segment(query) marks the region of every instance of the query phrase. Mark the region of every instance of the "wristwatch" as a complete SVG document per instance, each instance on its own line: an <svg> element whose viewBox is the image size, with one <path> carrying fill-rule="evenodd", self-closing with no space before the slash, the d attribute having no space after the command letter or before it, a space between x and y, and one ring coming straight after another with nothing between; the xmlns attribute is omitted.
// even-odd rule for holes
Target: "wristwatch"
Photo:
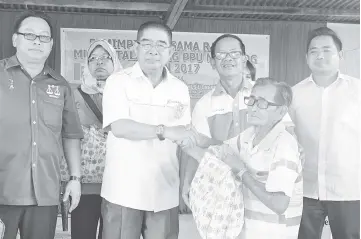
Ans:
<svg viewBox="0 0 361 239"><path fill-rule="evenodd" d="M161 141L165 140L164 135L163 137L164 131L164 125L158 125L156 128L156 134L159 140L161 140Z"/></svg>
<svg viewBox="0 0 361 239"><path fill-rule="evenodd" d="M69 181L73 180L81 182L81 177L75 176L70 176Z"/></svg>

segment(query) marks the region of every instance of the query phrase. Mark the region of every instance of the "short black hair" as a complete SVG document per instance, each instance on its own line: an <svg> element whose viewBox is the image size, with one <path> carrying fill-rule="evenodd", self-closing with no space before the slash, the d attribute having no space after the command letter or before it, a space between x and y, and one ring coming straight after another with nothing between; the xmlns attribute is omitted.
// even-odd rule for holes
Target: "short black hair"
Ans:
<svg viewBox="0 0 361 239"><path fill-rule="evenodd" d="M40 18L46 21L48 24L50 28L50 33L52 38L53 36L53 27L51 22L51 18L46 14L42 12L34 11L27 11L23 13L16 19L15 24L13 30L13 34L18 32L21 25L24 20L30 17L39 18Z"/></svg>
<svg viewBox="0 0 361 239"><path fill-rule="evenodd" d="M237 40L238 41L239 41L241 49L243 54L246 55L245 46L243 42L238 36L231 34L224 34L220 36L212 43L211 48L211 57L214 58L215 58L215 50L217 43L221 40L225 38L232 38Z"/></svg>
<svg viewBox="0 0 361 239"><path fill-rule="evenodd" d="M153 28L158 29L165 31L169 38L170 44L172 41L172 31L166 24L159 22L150 21L142 24L139 28L137 32L137 40L141 40L140 39L144 31L147 29Z"/></svg>
<svg viewBox="0 0 361 239"><path fill-rule="evenodd" d="M308 52L311 41L315 38L319 36L330 36L333 40L339 52L340 51L342 50L342 42L338 35L331 29L327 27L320 27L309 32L307 44L306 52Z"/></svg>
<svg viewBox="0 0 361 239"><path fill-rule="evenodd" d="M252 63L248 60L247 59L246 66L248 68L251 78L252 82L253 81L257 80L255 79L256 75L256 69Z"/></svg>

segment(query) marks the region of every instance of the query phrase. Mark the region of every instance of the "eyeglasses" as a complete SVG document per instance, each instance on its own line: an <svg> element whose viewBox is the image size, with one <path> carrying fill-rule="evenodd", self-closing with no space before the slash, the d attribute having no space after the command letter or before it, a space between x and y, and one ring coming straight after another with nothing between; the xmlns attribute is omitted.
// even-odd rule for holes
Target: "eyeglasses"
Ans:
<svg viewBox="0 0 361 239"><path fill-rule="evenodd" d="M108 55L103 55L101 56L97 56L99 57L93 56L89 57L88 62L91 63L95 63L100 62L98 61L105 62L113 59L112 58L112 57Z"/></svg>
<svg viewBox="0 0 361 239"><path fill-rule="evenodd" d="M141 47L143 49L146 51L148 51L154 47L155 47L155 48L158 52L162 52L166 50L166 49L170 47L171 46L169 46L165 44L160 42L156 42L155 45L153 42L147 41L136 41Z"/></svg>
<svg viewBox="0 0 361 239"><path fill-rule="evenodd" d="M266 109L270 106L283 106L272 102L270 102L262 98L258 98L257 100L254 96L249 96L251 97L244 97L244 103L248 106L252 106L256 104L256 106L260 109Z"/></svg>
<svg viewBox="0 0 361 239"><path fill-rule="evenodd" d="M47 43L49 43L51 41L52 37L50 36L41 35L37 35L32 33L23 33L17 32L18 35L23 35L26 40L35 41L37 37L38 39L39 37L40 42Z"/></svg>
<svg viewBox="0 0 361 239"><path fill-rule="evenodd" d="M243 51L232 51L230 52L219 52L215 53L215 57L219 60L222 60L226 58L228 54L232 59L238 59L242 57L242 59L245 63L246 59L245 55L241 52Z"/></svg>
<svg viewBox="0 0 361 239"><path fill-rule="evenodd" d="M323 56L331 56L336 53L338 53L332 50L333 49L325 48L327 49L322 49L320 50L316 49L312 49L308 51L308 54L314 56L318 56L316 57L320 56L321 52Z"/></svg>

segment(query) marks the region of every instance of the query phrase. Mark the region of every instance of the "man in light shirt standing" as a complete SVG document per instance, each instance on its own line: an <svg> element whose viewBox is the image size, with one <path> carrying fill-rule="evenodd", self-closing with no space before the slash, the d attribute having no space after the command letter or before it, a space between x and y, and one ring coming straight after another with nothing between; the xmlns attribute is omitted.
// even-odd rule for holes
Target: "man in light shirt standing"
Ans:
<svg viewBox="0 0 361 239"><path fill-rule="evenodd" d="M311 76L302 81L293 87L294 98L290 111L291 117L296 126L295 130L299 140L304 149L306 157L304 167L304 203L303 214L298 239L320 239L326 215L328 216L333 239L353 239L360 238L360 193L359 189L360 147L360 84L359 80L343 74L339 70L339 65L343 55L341 41L334 31L326 27L313 30L309 35L306 57L308 65L312 72Z"/></svg>
<svg viewBox="0 0 361 239"><path fill-rule="evenodd" d="M146 239L178 239L179 224L178 217L179 193L179 163L176 154L177 146L175 142L185 140L194 142L195 134L185 127L191 123L190 108L190 98L187 86L171 74L165 66L172 54L171 44L172 38L172 32L167 26L160 23L149 22L143 24L138 30L135 48L138 61L134 66L112 75L108 79L104 90L103 101L103 126L110 129L107 142L107 149L106 162L101 193L103 200L102 205L103 227L103 239L139 239L141 235Z"/></svg>

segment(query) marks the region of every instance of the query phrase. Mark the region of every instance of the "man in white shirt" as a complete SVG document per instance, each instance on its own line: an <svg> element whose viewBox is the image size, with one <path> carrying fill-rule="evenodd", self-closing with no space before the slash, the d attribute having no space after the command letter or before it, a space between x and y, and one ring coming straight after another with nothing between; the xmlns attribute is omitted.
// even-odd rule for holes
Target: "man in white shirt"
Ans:
<svg viewBox="0 0 361 239"><path fill-rule="evenodd" d="M314 30L309 35L306 58L308 65L312 72L311 76L302 81L293 87L294 98L290 111L291 117L296 126L295 130L299 140L304 149L306 157L304 167L304 203L303 214L298 239L317 239L321 237L322 230L326 216L328 216L332 233L333 239L353 239L360 238L360 190L359 178L360 158L360 88L359 80L340 73L339 64L342 57L342 43L337 34L325 26Z"/></svg>
<svg viewBox="0 0 361 239"><path fill-rule="evenodd" d="M102 206L103 226L103 239L139 239L141 235L146 239L178 239L179 224L178 219L179 189L179 163L176 154L177 146L175 142L190 138L189 142L194 141L194 133L185 127L191 123L190 110L190 98L187 86L171 74L165 67L172 53L171 45L172 37L172 32L167 26L160 23L150 22L142 24L138 31L135 49L138 61L135 65L120 72L113 74L107 81L104 92L103 103L104 118L102 127L110 129L107 142L107 149L106 162L101 193L103 200Z"/></svg>

